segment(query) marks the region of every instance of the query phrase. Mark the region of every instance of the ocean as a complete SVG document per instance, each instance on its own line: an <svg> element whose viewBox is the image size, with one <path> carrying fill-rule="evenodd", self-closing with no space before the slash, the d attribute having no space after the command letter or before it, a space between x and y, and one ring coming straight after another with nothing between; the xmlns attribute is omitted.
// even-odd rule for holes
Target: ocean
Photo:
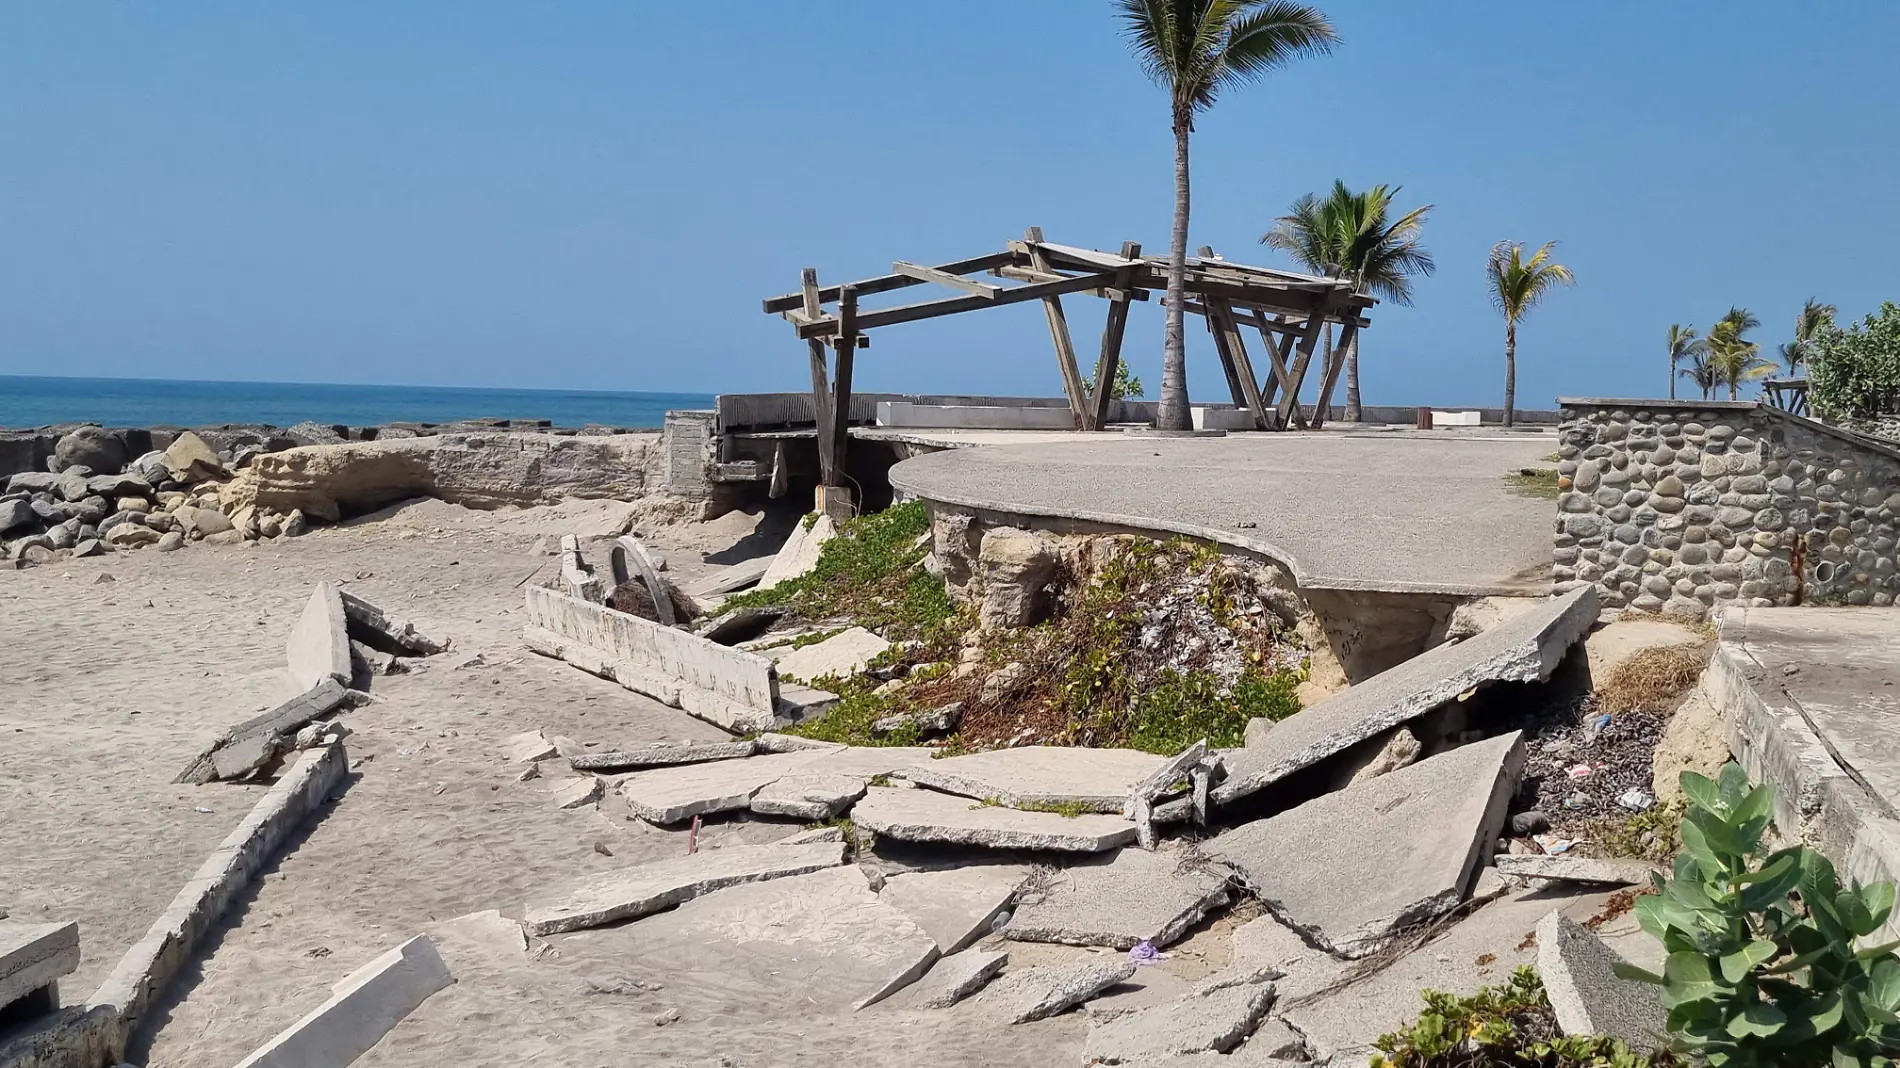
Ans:
<svg viewBox="0 0 1900 1068"><path fill-rule="evenodd" d="M711 408L712 394L323 384L74 378L0 375L0 428L29 428L69 422L94 422L110 427L173 425L188 427L229 423L259 423L287 427L303 421L359 426L408 421L438 423L474 418L547 419L556 427L579 427L590 423L632 428L659 428L668 409Z"/></svg>

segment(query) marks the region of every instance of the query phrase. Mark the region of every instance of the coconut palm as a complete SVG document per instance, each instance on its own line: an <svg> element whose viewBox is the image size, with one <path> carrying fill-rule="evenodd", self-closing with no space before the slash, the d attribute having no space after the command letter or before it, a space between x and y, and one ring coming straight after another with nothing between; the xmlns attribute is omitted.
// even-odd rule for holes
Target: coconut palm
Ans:
<svg viewBox="0 0 1900 1068"><path fill-rule="evenodd" d="M1681 376L1689 378L1699 387L1703 401L1710 399L1719 382L1717 373L1710 361L1706 346L1702 350L1689 355L1689 366L1679 372ZM1672 386L1672 400L1675 393Z"/></svg>
<svg viewBox="0 0 1900 1068"><path fill-rule="evenodd" d="M1837 309L1834 305L1822 303L1815 298L1809 298L1799 314L1793 340L1780 346L1780 353L1790 376L1798 375L1806 361L1816 336L1822 328L1831 325Z"/></svg>
<svg viewBox="0 0 1900 1068"><path fill-rule="evenodd" d="M1198 113L1212 106L1221 90L1259 78L1299 56L1329 51L1339 38L1325 16L1314 8L1287 0L1116 0L1128 42L1150 78L1169 91L1175 148L1175 197L1168 276L1164 357L1157 426L1167 430L1185 430L1191 426L1186 382L1183 320L1188 220L1190 208L1189 139Z"/></svg>
<svg viewBox="0 0 1900 1068"><path fill-rule="evenodd" d="M1274 228L1260 239L1268 246L1286 251L1311 272L1352 279L1356 293L1371 294L1398 304L1411 304L1411 274L1432 274L1436 263L1418 239L1423 223L1433 206L1428 204L1391 220L1392 202L1400 188L1378 185L1356 194L1338 180L1324 201L1310 193L1297 199L1288 215L1276 218ZM1356 422L1362 417L1358 364L1358 340L1355 332L1348 346L1345 361L1347 384L1345 421ZM1332 326L1327 327L1330 352Z"/></svg>
<svg viewBox="0 0 1900 1068"><path fill-rule="evenodd" d="M1730 401L1737 400L1740 383L1763 377L1773 371L1775 364L1759 356L1759 345L1746 339L1746 332L1760 325L1759 318L1746 308L1733 307L1712 327L1706 340L1710 366L1716 381L1727 385Z"/></svg>
<svg viewBox="0 0 1900 1068"><path fill-rule="evenodd" d="M1547 242L1527 259L1521 243L1501 241L1491 249L1487 264L1490 296L1495 306L1506 319L1506 363L1504 427L1514 426L1515 366L1517 327L1522 318L1556 287L1574 284L1574 276L1570 269L1552 260L1549 255L1557 242Z"/></svg>
<svg viewBox="0 0 1900 1068"><path fill-rule="evenodd" d="M1670 365L1670 399L1676 399L1676 379L1678 375L1678 369L1682 361L1706 350L1706 341L1700 338L1696 329L1692 326L1686 328L1678 324L1672 324L1669 328L1668 339L1668 349Z"/></svg>

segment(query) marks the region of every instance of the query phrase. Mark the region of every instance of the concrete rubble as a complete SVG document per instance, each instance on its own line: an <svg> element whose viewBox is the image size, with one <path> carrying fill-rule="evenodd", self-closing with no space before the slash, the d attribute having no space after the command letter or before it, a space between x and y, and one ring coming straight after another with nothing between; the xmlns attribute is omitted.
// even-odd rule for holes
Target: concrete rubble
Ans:
<svg viewBox="0 0 1900 1068"><path fill-rule="evenodd" d="M751 797L749 807L755 813L817 821L833 818L862 796L867 788L867 780L861 777L817 772L788 774L765 785Z"/></svg>
<svg viewBox="0 0 1900 1068"><path fill-rule="evenodd" d="M1031 812L982 803L925 789L874 788L850 811L855 824L882 837L915 842L937 842L1000 849L1052 850L1074 852L1099 852L1131 843L1135 837L1134 824L1118 816L1082 815L1073 818L1049 812Z"/></svg>
<svg viewBox="0 0 1900 1068"><path fill-rule="evenodd" d="M1537 967L1560 1028L1568 1035L1599 1035L1622 1040L1637 1052L1667 1045L1667 1012L1663 1007L1657 986L1617 976L1613 969L1623 959L1591 930L1553 909L1537 926Z"/></svg>
<svg viewBox="0 0 1900 1068"><path fill-rule="evenodd" d="M352 669L345 611L340 590L335 583L321 582L316 585L287 641L286 653L290 674L298 686L306 691L316 687L326 676L346 687L352 679Z"/></svg>
<svg viewBox="0 0 1900 1068"><path fill-rule="evenodd" d="M836 535L836 527L829 515L822 515L808 525L802 521L795 527L787 540L765 570L758 583L759 588L768 589L784 581L802 576L816 567L824 544Z"/></svg>
<svg viewBox="0 0 1900 1068"><path fill-rule="evenodd" d="M1520 878L1625 886L1649 886L1652 875L1662 870L1659 866L1640 859L1587 857L1568 854L1556 855L1530 854L1498 854L1494 859L1495 868L1501 875Z"/></svg>
<svg viewBox="0 0 1900 1068"><path fill-rule="evenodd" d="M595 771L624 771L645 768L702 763L748 757L759 751L756 743L748 739L723 742L656 744L640 748L583 753L575 756L571 763L574 770Z"/></svg>
<svg viewBox="0 0 1900 1068"><path fill-rule="evenodd" d="M0 919L0 1010L41 990L52 991L59 979L75 971L80 961L79 931L77 923L30 923ZM50 997L46 1008L53 1008Z"/></svg>
<svg viewBox="0 0 1900 1068"><path fill-rule="evenodd" d="M614 789L633 815L654 824L675 824L690 817L747 808L756 792L786 775L807 769L814 755L803 753L785 753L753 757L745 760L674 766L638 772L619 781Z"/></svg>
<svg viewBox="0 0 1900 1068"><path fill-rule="evenodd" d="M852 627L821 641L793 649L774 657L780 677L810 681L832 676L843 678L862 673L870 660L891 648L891 642L862 627Z"/></svg>
<svg viewBox="0 0 1900 1068"><path fill-rule="evenodd" d="M1176 783L1186 777L1198 778L1209 774L1206 739L1203 738L1161 765L1135 786L1123 805L1122 814L1136 822L1139 842L1143 849L1155 849L1157 838L1153 818L1153 807L1156 800L1174 789ZM1204 805L1196 814L1197 819L1205 819Z"/></svg>
<svg viewBox="0 0 1900 1068"><path fill-rule="evenodd" d="M1135 788L1168 759L1131 749L1099 749L1044 746L1025 746L940 759L902 773L903 777L934 790L1019 808L1078 806L1090 812L1119 813Z"/></svg>
<svg viewBox="0 0 1900 1068"><path fill-rule="evenodd" d="M1013 941L1062 943L1127 949L1145 941L1159 948L1176 941L1211 912L1229 903L1229 876L1224 867L1184 850L1157 852L1125 848L1104 861L1081 862L1045 876L1017 909L1003 935Z"/></svg>
<svg viewBox="0 0 1900 1068"><path fill-rule="evenodd" d="M1525 758L1521 734L1515 732L1465 746L1338 792L1326 794L1289 811L1226 831L1203 845L1207 853L1234 866L1244 884L1277 916L1319 945L1341 956L1356 957L1372 952L1399 931L1443 914L1461 903L1482 857L1491 854Z"/></svg>
<svg viewBox="0 0 1900 1068"><path fill-rule="evenodd" d="M943 955L956 955L991 932L993 922L1010 907L1031 875L1029 867L1014 864L990 865L979 864L937 871L910 872L889 876L879 892L881 900L905 913L937 943Z"/></svg>
<svg viewBox="0 0 1900 1068"><path fill-rule="evenodd" d="M637 918L675 906L699 896L739 884L799 875L844 864L844 844L822 842L802 845L731 846L613 870L584 879L568 888L526 905L522 925L529 934L539 936L578 930Z"/></svg>
<svg viewBox="0 0 1900 1068"><path fill-rule="evenodd" d="M271 710L226 729L172 781L194 785L246 777L296 746L299 732L308 725L356 702L359 695L327 673L310 689Z"/></svg>
<svg viewBox="0 0 1900 1068"><path fill-rule="evenodd" d="M449 643L431 638L419 632L412 623L392 618L374 604L347 591L339 591L349 635L373 648L393 656L426 657L448 651Z"/></svg>
<svg viewBox="0 0 1900 1068"><path fill-rule="evenodd" d="M603 782L591 774L557 782L551 785L551 794L557 808L563 810L582 808L595 804L603 795Z"/></svg>
<svg viewBox="0 0 1900 1068"><path fill-rule="evenodd" d="M1084 1063L1121 1064L1134 1063L1145 1057L1213 1052L1226 1054L1250 1036L1268 1012L1275 995L1274 983L1258 977L1229 984L1208 984L1183 998L1093 1023L1084 1046Z"/></svg>
<svg viewBox="0 0 1900 1068"><path fill-rule="evenodd" d="M1213 789L1211 799L1216 806L1231 804L1312 765L1457 700L1460 695L1486 684L1547 681L1567 652L1594 625L1598 610L1594 587L1584 587L1547 601L1465 641L1436 647L1276 723L1257 745L1234 751L1225 762L1227 777ZM1175 801L1157 813L1163 819L1185 819L1190 806Z"/></svg>
<svg viewBox="0 0 1900 1068"><path fill-rule="evenodd" d="M548 739L542 730L535 730L514 735L507 739L504 750L507 761L511 763L531 763L556 757L559 748Z"/></svg>
<svg viewBox="0 0 1900 1068"><path fill-rule="evenodd" d="M916 1007L927 1009L948 1008L979 991L1005 967L1009 960L1008 952L992 952L973 948L942 957L917 985Z"/></svg>
<svg viewBox="0 0 1900 1068"><path fill-rule="evenodd" d="M243 1061L237 1068L342 1068L376 1045L393 1027L430 996L456 982L427 936L417 936L381 955L336 984L332 997Z"/></svg>
<svg viewBox="0 0 1900 1068"><path fill-rule="evenodd" d="M1012 975L1007 989L993 988L993 993L1010 995L1011 1023L1022 1023L1054 1016L1085 1002L1118 983L1135 976L1136 966L1120 954L1063 966L1036 968Z"/></svg>

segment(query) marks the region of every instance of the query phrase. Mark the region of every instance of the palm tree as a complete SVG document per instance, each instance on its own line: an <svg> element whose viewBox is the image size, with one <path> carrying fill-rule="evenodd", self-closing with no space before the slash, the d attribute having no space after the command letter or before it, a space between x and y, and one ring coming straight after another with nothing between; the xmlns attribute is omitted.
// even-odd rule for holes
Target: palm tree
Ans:
<svg viewBox="0 0 1900 1068"><path fill-rule="evenodd" d="M1391 203L1401 188L1378 185L1356 194L1338 180L1325 201L1309 193L1296 200L1289 214L1276 219L1274 228L1260 239L1268 246L1288 252L1313 273L1353 279L1355 293L1370 293L1398 304L1411 304L1411 274L1432 274L1436 263L1418 239L1423 223L1433 206L1428 204L1390 220ZM1358 340L1355 332L1349 344L1345 362L1347 379L1346 422L1359 422L1362 412L1358 367ZM1332 330L1328 325L1328 349Z"/></svg>
<svg viewBox="0 0 1900 1068"><path fill-rule="evenodd" d="M1831 325L1837 310L1834 305L1822 303L1815 298L1809 298L1799 314L1793 340L1780 346L1780 351L1790 376L1798 375L1809 354L1816 336L1822 328Z"/></svg>
<svg viewBox="0 0 1900 1068"><path fill-rule="evenodd" d="M1732 307L1712 328L1706 340L1710 366L1717 382L1727 384L1730 401L1737 400L1739 385L1743 382L1762 377L1773 371L1775 365L1759 356L1759 345L1746 339L1746 331L1760 326L1760 320L1749 309Z"/></svg>
<svg viewBox="0 0 1900 1068"><path fill-rule="evenodd" d="M1490 250L1487 267L1491 300L1507 321L1504 427L1514 426L1516 332L1519 321L1540 302L1545 295L1557 286L1574 284L1574 276L1570 269L1549 259L1556 242L1547 242L1526 260L1522 243L1501 241Z"/></svg>
<svg viewBox="0 0 1900 1068"><path fill-rule="evenodd" d="M1189 174L1189 140L1196 114L1212 106L1222 89L1260 78L1273 69L1303 55L1328 52L1339 37L1320 11L1290 0L1117 0L1126 38L1150 78L1170 91L1172 128L1175 141L1175 196L1168 277L1164 357L1157 426L1165 430L1186 430L1191 426L1186 383L1183 314L1190 195Z"/></svg>
<svg viewBox="0 0 1900 1068"><path fill-rule="evenodd" d="M1670 399L1676 399L1676 380L1681 361L1706 350L1707 342L1701 339L1693 326L1685 328L1679 324L1672 324L1669 329L1668 338L1668 347L1670 366Z"/></svg>
<svg viewBox="0 0 1900 1068"><path fill-rule="evenodd" d="M1680 371L1680 375L1691 379L1699 388L1703 400L1709 400L1719 382L1718 375L1710 360L1706 347L1690 355L1690 366ZM1672 400L1674 395L1672 383Z"/></svg>

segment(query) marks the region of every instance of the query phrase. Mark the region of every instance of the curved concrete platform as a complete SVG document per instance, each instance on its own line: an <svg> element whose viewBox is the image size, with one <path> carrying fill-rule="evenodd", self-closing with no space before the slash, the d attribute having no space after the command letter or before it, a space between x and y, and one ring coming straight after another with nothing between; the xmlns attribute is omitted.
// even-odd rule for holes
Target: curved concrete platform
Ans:
<svg viewBox="0 0 1900 1068"><path fill-rule="evenodd" d="M1526 466L1542 466L1557 446L1552 434L1416 432L1251 434L1209 439L1093 435L1054 441L954 449L906 459L889 470L894 488L928 501L994 513L1197 537L1260 552L1285 564L1303 588L1472 595L1548 593L1556 502L1517 494L1504 477Z"/></svg>

